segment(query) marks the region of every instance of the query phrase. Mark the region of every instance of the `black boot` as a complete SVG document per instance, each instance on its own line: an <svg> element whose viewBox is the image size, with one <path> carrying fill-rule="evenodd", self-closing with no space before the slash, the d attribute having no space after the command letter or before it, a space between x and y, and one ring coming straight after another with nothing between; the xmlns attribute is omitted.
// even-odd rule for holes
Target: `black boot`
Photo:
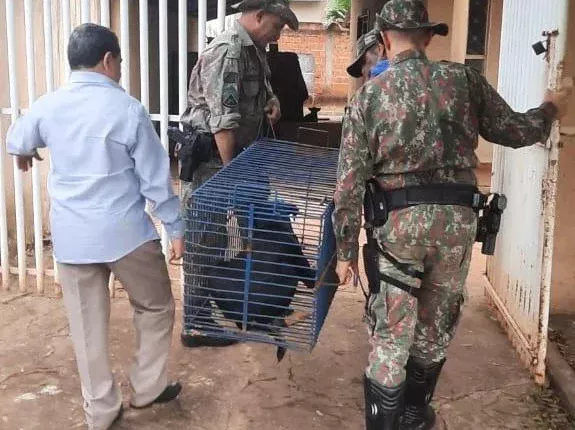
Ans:
<svg viewBox="0 0 575 430"><path fill-rule="evenodd" d="M434 393L435 387L445 361L445 359L437 363L429 365L424 365L412 357L410 357L406 366L406 380L405 407L402 415L401 426L401 430L427 430L432 429L435 423L436 419L435 413L430 404Z"/></svg>
<svg viewBox="0 0 575 430"><path fill-rule="evenodd" d="M366 430L397 430L399 425L399 420L402 410L404 390L404 383L397 387L391 388L385 387L364 375L365 410L366 424Z"/></svg>

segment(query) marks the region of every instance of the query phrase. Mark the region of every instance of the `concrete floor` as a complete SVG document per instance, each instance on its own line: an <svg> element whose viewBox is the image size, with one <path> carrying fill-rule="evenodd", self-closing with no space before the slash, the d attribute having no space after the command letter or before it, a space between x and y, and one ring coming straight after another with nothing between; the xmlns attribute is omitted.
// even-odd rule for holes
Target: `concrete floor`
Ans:
<svg viewBox="0 0 575 430"><path fill-rule="evenodd" d="M163 430L174 429L223 430L281 429L285 430L332 429L363 429L363 391L361 379L368 351L365 328L362 322L363 298L359 291L343 289L336 298L318 344L312 354L288 353L281 365L275 363L275 348L266 345L244 344L222 349L191 350L182 348L179 342L179 322L175 332L170 364L171 375L183 382L184 390L179 401L143 411L127 410L119 429ZM0 299L0 428L4 430L39 430L84 428L81 394L73 353L61 300L29 296L23 297L2 293ZM446 429L572 429L565 420L551 426L546 417L558 415L546 412L545 405L536 401L538 390L520 365L510 344L486 306L480 281L483 259L477 248L469 281L469 300L437 391L436 404ZM127 379L134 344L129 303L123 298L113 301L110 341L114 369L128 402Z"/></svg>

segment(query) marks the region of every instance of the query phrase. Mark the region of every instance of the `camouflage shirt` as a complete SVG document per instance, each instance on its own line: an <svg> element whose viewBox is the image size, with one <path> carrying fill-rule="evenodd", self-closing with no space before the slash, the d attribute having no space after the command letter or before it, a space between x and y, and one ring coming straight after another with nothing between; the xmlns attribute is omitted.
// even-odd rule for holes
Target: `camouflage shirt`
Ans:
<svg viewBox="0 0 575 430"><path fill-rule="evenodd" d="M546 141L549 135L556 108L549 103L523 113L514 112L502 98L477 71L461 64L429 61L423 52L405 51L392 60L387 71L366 83L354 96L344 116L333 220L339 260L356 259L358 250L358 237L361 226L361 213L366 179L375 178L384 189L388 190L417 185L444 183L476 184L474 170L478 161L474 151L478 144L479 135L491 142L514 148L522 147ZM419 219L411 213L411 220Z"/></svg>
<svg viewBox="0 0 575 430"><path fill-rule="evenodd" d="M215 38L201 55L191 74L188 93L188 107L181 119L182 123L214 134L223 130L235 130L237 148L245 147L257 138L262 128L265 106L272 99L278 103L272 91L269 81L270 71L265 56L265 52L254 43L242 25L237 20L232 27Z"/></svg>

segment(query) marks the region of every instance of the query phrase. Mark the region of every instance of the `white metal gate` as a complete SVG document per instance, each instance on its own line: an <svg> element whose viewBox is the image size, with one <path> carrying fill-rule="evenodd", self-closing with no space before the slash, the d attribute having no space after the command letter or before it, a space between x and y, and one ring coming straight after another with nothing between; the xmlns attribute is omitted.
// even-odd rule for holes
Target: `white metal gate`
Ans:
<svg viewBox="0 0 575 430"><path fill-rule="evenodd" d="M226 0L197 0L197 18L188 16L188 0L0 0L0 261L3 289L8 289L17 281L19 291L34 291L31 284L35 277L35 291L41 294L45 292L59 294L57 275L50 248L43 246L49 231L46 215L48 205L46 185L47 168L40 163L35 163L31 174L21 174L6 153L5 137L8 126L24 113L37 97L52 90L66 81L69 70L65 53L69 35L75 26L85 22L92 22L111 27L119 37L122 51L122 85L128 93L137 96L150 112L152 120L159 123L162 144L168 149L167 127L169 121L178 121L186 106L188 51L200 52L205 48L208 4L213 8L217 4L218 29L224 31ZM169 115L169 52L177 53L178 83L178 115ZM197 26L197 37L188 34L188 23L191 18ZM159 102L152 106L152 89ZM165 252L167 245L167 238L164 231L162 237ZM112 277L110 286L114 292L114 284ZM195 41L189 47L188 40Z"/></svg>
<svg viewBox="0 0 575 430"><path fill-rule="evenodd" d="M503 218L495 255L488 260L487 275L487 292L497 308L507 330L522 359L532 372L539 383L544 382L552 257L559 133L555 127L549 142L519 150L496 147L494 152L492 190L506 194L508 198L508 206ZM559 66L565 51L568 0L508 0L504 1L499 78L499 91L515 110L523 111L541 104L546 87L555 87L561 74ZM530 45L547 37L549 41L548 58L536 57ZM559 32L545 37L542 33L555 31Z"/></svg>

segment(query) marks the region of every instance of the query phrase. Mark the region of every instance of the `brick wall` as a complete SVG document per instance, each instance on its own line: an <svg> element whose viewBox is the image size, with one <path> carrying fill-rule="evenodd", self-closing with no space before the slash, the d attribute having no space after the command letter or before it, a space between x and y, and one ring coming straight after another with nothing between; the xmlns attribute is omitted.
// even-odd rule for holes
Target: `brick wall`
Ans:
<svg viewBox="0 0 575 430"><path fill-rule="evenodd" d="M279 41L279 50L301 54L309 54L314 56L314 84L313 93L315 104L322 106L322 114L327 111L323 107L337 106L337 110L346 104L349 80L346 70L351 60L351 52L349 31L336 26L326 29L322 24L306 23L301 23L298 31L284 30ZM312 94L310 90L310 99L307 104L311 104Z"/></svg>

